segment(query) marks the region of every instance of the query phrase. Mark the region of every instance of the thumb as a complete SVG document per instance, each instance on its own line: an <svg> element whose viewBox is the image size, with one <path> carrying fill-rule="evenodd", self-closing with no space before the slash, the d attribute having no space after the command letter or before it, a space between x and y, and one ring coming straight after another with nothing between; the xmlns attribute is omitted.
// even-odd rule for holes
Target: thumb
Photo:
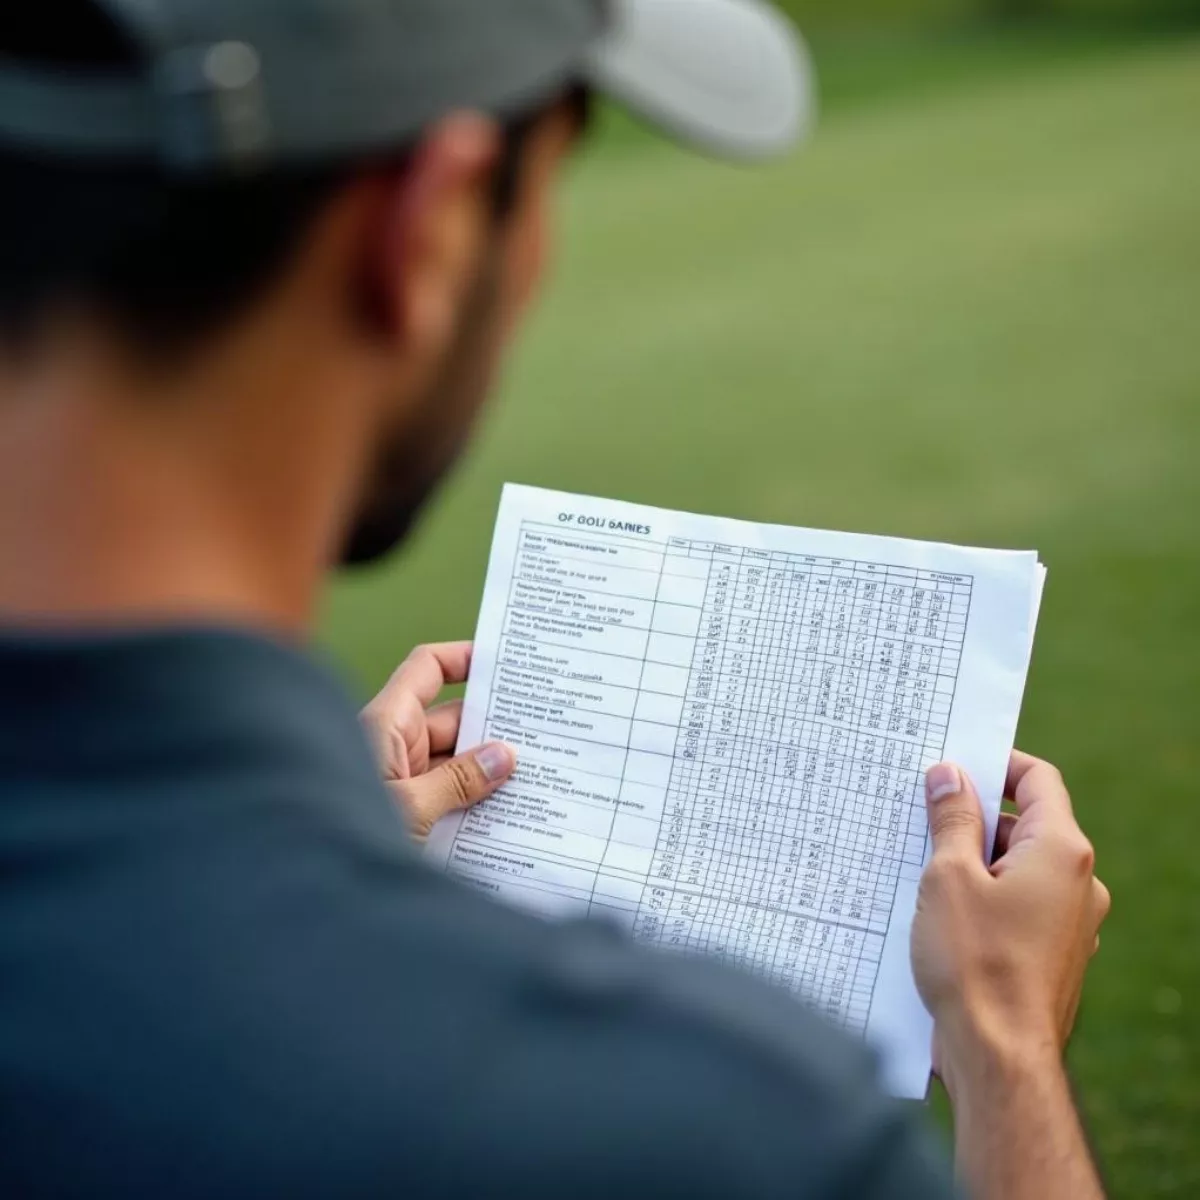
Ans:
<svg viewBox="0 0 1200 1200"><path fill-rule="evenodd" d="M983 848L985 829L981 804L971 780L955 764L943 763L929 769L926 780L926 793L929 821L933 839L935 857L950 855L983 862Z"/></svg>
<svg viewBox="0 0 1200 1200"><path fill-rule="evenodd" d="M451 759L428 773L404 781L399 788L406 813L417 836L423 837L445 816L452 812L472 807L492 794L509 779L516 767L516 754L512 748L502 743L491 743Z"/></svg>

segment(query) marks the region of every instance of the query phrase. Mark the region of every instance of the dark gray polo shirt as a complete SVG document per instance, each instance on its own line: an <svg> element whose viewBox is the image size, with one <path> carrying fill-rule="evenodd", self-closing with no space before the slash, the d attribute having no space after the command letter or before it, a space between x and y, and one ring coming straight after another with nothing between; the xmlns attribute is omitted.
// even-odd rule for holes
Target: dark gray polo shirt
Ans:
<svg viewBox="0 0 1200 1200"><path fill-rule="evenodd" d="M556 927L502 908L432 872L419 861L375 772L350 702L325 671L299 651L239 634L195 631L89 638L0 638L0 1195L16 1197L521 1197L525 1200L650 1197L947 1197L947 1173L903 1109L879 1096L868 1056L784 995L718 966L646 953L603 927Z"/></svg>

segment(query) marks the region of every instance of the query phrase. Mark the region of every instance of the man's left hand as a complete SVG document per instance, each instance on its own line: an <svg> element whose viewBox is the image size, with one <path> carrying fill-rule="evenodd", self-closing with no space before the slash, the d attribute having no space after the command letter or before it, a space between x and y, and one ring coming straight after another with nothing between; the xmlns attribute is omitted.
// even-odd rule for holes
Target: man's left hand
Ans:
<svg viewBox="0 0 1200 1200"><path fill-rule="evenodd" d="M386 783L405 816L416 841L424 841L436 823L450 812L471 807L492 794L512 775L516 765L516 752L502 743L490 743L463 755L454 756L462 715L462 701L435 704L444 687L466 682L472 653L470 641L418 647L405 660L376 698L362 711L362 723L373 746Z"/></svg>

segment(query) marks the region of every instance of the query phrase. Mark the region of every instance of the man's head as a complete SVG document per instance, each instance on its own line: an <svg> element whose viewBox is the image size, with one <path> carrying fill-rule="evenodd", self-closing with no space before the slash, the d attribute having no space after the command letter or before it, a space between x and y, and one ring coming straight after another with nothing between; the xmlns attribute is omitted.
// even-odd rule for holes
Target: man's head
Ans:
<svg viewBox="0 0 1200 1200"><path fill-rule="evenodd" d="M287 293L295 309L323 308L342 333L330 350L344 360L346 391L308 399L319 406L354 408L375 428L357 515L344 546L347 558L376 558L394 545L461 446L496 373L501 352L538 285L546 252L550 193L567 153L582 131L587 98L582 88L559 87L507 120L451 112L411 142L375 156L233 180L175 179L143 164L55 162L24 151L0 156L0 270L0 345L11 364L34 358L46 335L68 316L107 337L163 379L182 376L220 350L222 339ZM137 52L88 0L49 0L37 7L0 16L0 50L26 61L103 70L128 68ZM288 412L304 408L306 396L244 398L275 405L280 438L287 438ZM271 326L285 341L273 350L304 359L316 347L287 343L287 328ZM303 269L321 251L325 254L320 272Z"/></svg>
<svg viewBox="0 0 1200 1200"><path fill-rule="evenodd" d="M584 126L590 90L603 85L681 136L713 149L750 156L773 152L795 138L806 98L793 42L755 0L261 0L42 0L0 16L0 392L41 394L56 411L55 436L111 453L110 474L147 478L147 503L203 507L194 494L205 490L227 524L273 530L319 567L337 557L368 561L391 549L464 444L521 316L535 294L548 256L555 183ZM37 436L19 453L37 459ZM742 90L720 94L722 76Z"/></svg>

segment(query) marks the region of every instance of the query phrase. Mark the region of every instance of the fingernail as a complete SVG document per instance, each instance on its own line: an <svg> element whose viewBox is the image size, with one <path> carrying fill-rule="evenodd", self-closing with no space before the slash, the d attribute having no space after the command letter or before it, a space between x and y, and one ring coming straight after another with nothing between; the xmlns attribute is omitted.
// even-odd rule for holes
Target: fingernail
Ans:
<svg viewBox="0 0 1200 1200"><path fill-rule="evenodd" d="M948 763L942 763L931 768L927 774L926 781L927 798L930 803L935 803L950 796L959 794L963 789L961 773L955 765Z"/></svg>
<svg viewBox="0 0 1200 1200"><path fill-rule="evenodd" d="M481 748L475 755L476 761L489 781L494 782L507 778L513 771L515 764L515 752L504 743L492 743Z"/></svg>

